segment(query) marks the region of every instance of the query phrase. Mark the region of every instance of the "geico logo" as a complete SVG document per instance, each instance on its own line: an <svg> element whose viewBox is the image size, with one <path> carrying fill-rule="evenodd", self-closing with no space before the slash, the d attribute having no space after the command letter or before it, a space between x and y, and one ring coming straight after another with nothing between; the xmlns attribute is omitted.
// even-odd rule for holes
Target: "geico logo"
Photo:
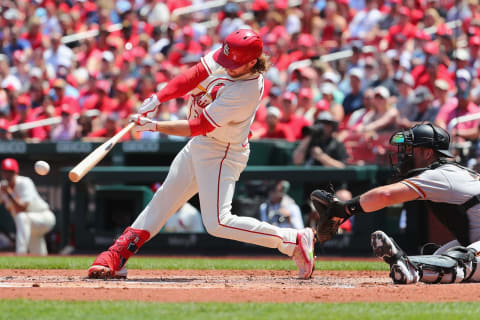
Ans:
<svg viewBox="0 0 480 320"><path fill-rule="evenodd" d="M150 141L128 141L122 143L122 148L123 152L155 152L159 150L159 144L158 142Z"/></svg>
<svg viewBox="0 0 480 320"><path fill-rule="evenodd" d="M91 152L92 148L92 147L91 143L79 142L60 142L56 144L56 151L59 153L87 153Z"/></svg>
<svg viewBox="0 0 480 320"><path fill-rule="evenodd" d="M0 153L22 154L26 153L27 149L27 144L24 142L0 142Z"/></svg>

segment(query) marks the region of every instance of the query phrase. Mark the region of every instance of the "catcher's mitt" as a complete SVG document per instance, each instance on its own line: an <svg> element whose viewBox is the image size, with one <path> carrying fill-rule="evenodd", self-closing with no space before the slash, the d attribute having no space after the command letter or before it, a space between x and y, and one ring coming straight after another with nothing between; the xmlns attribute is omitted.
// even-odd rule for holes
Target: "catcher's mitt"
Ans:
<svg viewBox="0 0 480 320"><path fill-rule="evenodd" d="M328 241L336 234L340 225L350 217L344 210L345 203L334 196L334 194L324 190L316 190L312 192L310 197L317 214L316 223L317 221L316 232L317 240L321 243Z"/></svg>

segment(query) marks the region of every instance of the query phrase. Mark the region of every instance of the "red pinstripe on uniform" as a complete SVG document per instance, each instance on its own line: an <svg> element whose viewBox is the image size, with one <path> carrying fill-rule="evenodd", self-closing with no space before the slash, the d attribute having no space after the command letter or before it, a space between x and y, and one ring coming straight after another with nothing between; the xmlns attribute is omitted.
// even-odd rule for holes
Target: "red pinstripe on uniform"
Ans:
<svg viewBox="0 0 480 320"><path fill-rule="evenodd" d="M220 226L224 227L241 231L268 236L271 236L276 237L281 239L283 243L291 244L295 244L296 246L296 242L288 242L283 240L283 238L277 235L270 234L259 232L244 229L236 227L229 226L221 223L219 215L220 215L219 203L220 193L220 182L221 174L223 163L227 156L230 147L230 143L229 142L225 151L225 154L220 163L218 178L217 189L217 221Z"/></svg>

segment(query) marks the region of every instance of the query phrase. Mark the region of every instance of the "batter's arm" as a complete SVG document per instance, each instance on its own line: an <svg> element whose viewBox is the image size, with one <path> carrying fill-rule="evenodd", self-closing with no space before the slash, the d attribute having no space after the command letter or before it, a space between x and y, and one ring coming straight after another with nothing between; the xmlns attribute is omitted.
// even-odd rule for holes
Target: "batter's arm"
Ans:
<svg viewBox="0 0 480 320"><path fill-rule="evenodd" d="M172 135L188 137L192 136L201 135L205 135L210 131L214 130L214 128L209 121L205 119L204 115L202 113L198 118L191 120L183 120L161 121L157 121L144 117L139 114L135 114L130 117L131 121L136 123L135 130L140 131L156 131L161 132L168 135Z"/></svg>
<svg viewBox="0 0 480 320"><path fill-rule="evenodd" d="M204 80L208 77L208 73L204 65L200 62L186 71L178 75L168 82L168 84L160 91L156 93L159 103L163 102L183 96L192 90L195 89L200 82Z"/></svg>

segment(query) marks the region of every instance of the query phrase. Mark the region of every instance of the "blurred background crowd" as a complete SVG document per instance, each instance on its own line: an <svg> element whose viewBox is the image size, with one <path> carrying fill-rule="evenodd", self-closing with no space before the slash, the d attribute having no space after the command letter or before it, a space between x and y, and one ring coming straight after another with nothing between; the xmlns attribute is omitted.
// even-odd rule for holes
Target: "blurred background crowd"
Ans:
<svg viewBox="0 0 480 320"><path fill-rule="evenodd" d="M475 167L479 120L457 121L459 117L478 113L480 100L480 9L479 0L320 0L313 1L261 0L231 2L215 6L218 1L196 0L124 0L114 1L66 0L2 0L0 19L0 139L23 139L29 141L94 140L112 136L121 128L143 100L160 89L173 77L200 60L201 55L220 47L224 37L237 28L253 28L263 37L265 51L270 55L272 65L266 75L265 93L252 128L252 139L281 139L298 143L291 162L300 165L321 165L341 168L347 164L379 163L386 160L388 139L394 131L424 121L430 121L450 131L460 159ZM187 118L187 96L162 104L156 117L161 120ZM173 139L156 133L144 132L124 139ZM21 124L56 117L56 123L29 129Z"/></svg>

